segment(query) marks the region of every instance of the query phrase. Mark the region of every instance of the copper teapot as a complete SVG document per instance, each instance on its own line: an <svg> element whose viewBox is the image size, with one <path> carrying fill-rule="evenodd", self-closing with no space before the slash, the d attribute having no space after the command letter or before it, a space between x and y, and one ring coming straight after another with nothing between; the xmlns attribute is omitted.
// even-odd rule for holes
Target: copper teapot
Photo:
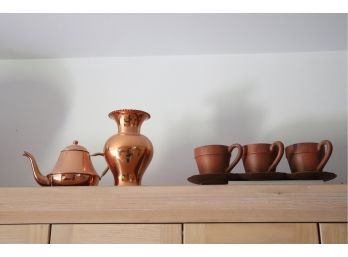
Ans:
<svg viewBox="0 0 348 257"><path fill-rule="evenodd" d="M96 172L91 161L90 156L104 155L102 153L98 153L90 155L86 148L80 145L78 145L78 141L74 140L72 145L68 146L61 151L59 158L51 173L50 172L47 176L43 176L40 171L34 157L29 153L25 151L23 156L30 158L31 163L35 180L42 186L93 186L98 185L99 181L101 177ZM105 174L108 169L108 167L104 170L103 174Z"/></svg>

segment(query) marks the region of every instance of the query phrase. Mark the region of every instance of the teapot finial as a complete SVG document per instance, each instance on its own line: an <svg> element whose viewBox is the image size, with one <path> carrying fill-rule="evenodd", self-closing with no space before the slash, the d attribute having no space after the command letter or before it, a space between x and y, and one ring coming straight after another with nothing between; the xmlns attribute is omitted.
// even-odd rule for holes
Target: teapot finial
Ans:
<svg viewBox="0 0 348 257"><path fill-rule="evenodd" d="M76 140L74 140L73 143L74 145L78 145L78 141Z"/></svg>

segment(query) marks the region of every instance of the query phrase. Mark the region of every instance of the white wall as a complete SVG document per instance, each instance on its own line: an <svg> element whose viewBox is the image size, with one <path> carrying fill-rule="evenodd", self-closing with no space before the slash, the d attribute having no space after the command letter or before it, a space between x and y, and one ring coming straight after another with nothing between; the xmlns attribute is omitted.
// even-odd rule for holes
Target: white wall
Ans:
<svg viewBox="0 0 348 257"><path fill-rule="evenodd" d="M147 111L153 116L142 126L142 133L151 139L155 149L154 158L144 176L143 185L187 184L186 178L198 173L193 156L193 147L208 144L220 144L270 142L281 139L285 145L300 142L328 139L333 142L334 152L325 169L337 173L339 177L333 182L346 182L347 175L347 51L334 52L316 52L224 55L104 58L9 60L0 60L0 145L0 186L35 186L29 161L21 156L24 149L34 154L43 173L48 173L58 159L59 151L76 139L92 153L102 150L105 140L116 131L116 124L106 116L110 111L121 108L135 108ZM284 156L277 170L288 172L289 168ZM113 185L112 177L110 172L99 185ZM95 161L98 170L103 170L104 163L101 158ZM234 171L238 172L244 170L240 162Z"/></svg>

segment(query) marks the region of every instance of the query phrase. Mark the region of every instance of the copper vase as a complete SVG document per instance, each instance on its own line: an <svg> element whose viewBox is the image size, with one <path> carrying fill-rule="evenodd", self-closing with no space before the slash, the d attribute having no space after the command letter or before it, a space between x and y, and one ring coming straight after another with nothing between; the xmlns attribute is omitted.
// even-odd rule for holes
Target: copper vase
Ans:
<svg viewBox="0 0 348 257"><path fill-rule="evenodd" d="M109 113L109 117L117 122L118 129L118 133L110 137L106 142L104 148L104 155L109 167L113 174L115 185L124 186L135 186L140 184L145 171L152 159L153 153L153 147L151 141L145 136L140 134L140 129L143 122L151 117L150 115L144 111L128 109L121 110L117 110Z"/></svg>

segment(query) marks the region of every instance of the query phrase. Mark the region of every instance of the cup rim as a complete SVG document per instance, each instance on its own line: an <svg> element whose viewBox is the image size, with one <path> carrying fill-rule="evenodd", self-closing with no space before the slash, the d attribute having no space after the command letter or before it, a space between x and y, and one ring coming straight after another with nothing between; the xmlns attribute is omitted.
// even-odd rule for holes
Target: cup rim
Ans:
<svg viewBox="0 0 348 257"><path fill-rule="evenodd" d="M305 145L312 144L320 144L317 142L299 142L301 143L296 143L286 146L286 148L293 146L299 145L303 145L307 144Z"/></svg>
<svg viewBox="0 0 348 257"><path fill-rule="evenodd" d="M195 158L199 156L206 155L219 155L224 154L229 155L231 154L227 151L228 147L227 145L223 145L213 144L211 145L206 145L194 148L194 154ZM208 148L212 148L214 149L209 149L209 151L207 150Z"/></svg>
<svg viewBox="0 0 348 257"><path fill-rule="evenodd" d="M312 153L317 152L317 148L316 148L319 143L313 142L300 142L302 143L297 143L289 145L285 147L285 151L287 156L292 154L307 153ZM303 149L303 150L297 148L302 147L307 147L305 146L310 147L315 147L315 151L307 149Z"/></svg>
<svg viewBox="0 0 348 257"><path fill-rule="evenodd" d="M208 147L229 147L227 145L217 144L208 144L210 145L205 145L199 146L193 149L198 149Z"/></svg>
<svg viewBox="0 0 348 257"><path fill-rule="evenodd" d="M297 143L286 146L285 149L293 148L294 147L298 146L298 147L306 145L314 145L312 146L317 145L320 143L314 142L300 142L302 143Z"/></svg>
<svg viewBox="0 0 348 257"><path fill-rule="evenodd" d="M273 144L269 143L257 143L253 144L246 144L242 146L244 147L246 147L255 146L253 145L258 146L262 146L260 145L266 146L270 146Z"/></svg>
<svg viewBox="0 0 348 257"><path fill-rule="evenodd" d="M271 153L270 148L270 146L273 144L265 143L254 143L256 144L251 144L243 145L243 155L256 154L267 153ZM258 147L263 147L262 149L254 150L256 149L253 149ZM266 148L268 149L265 149Z"/></svg>

